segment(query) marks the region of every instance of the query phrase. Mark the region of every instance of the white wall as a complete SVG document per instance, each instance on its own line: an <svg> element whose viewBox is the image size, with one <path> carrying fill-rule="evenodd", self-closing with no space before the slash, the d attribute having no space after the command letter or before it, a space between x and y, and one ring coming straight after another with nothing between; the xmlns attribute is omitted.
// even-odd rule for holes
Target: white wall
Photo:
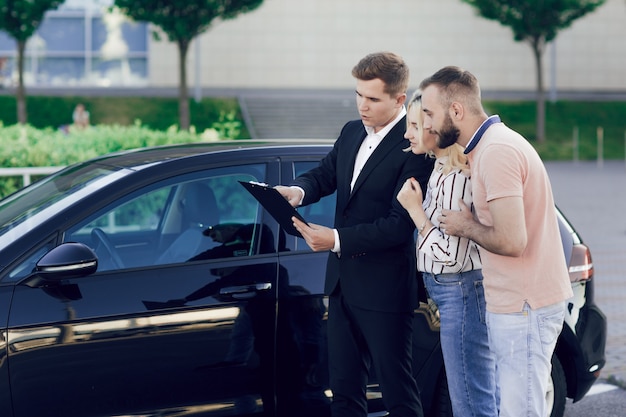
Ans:
<svg viewBox="0 0 626 417"><path fill-rule="evenodd" d="M228 21L220 22L200 37L201 84L205 87L296 88L350 89L355 85L350 73L356 61L372 51L389 50L402 55L411 68L412 86L444 65L459 65L471 71L479 78L483 89L519 90L534 90L536 81L532 50L528 44L514 42L510 28L477 16L473 8L459 0L266 0L257 10ZM609 0L595 12L580 19L558 35L556 44L557 88L567 90L626 90L626 0ZM150 83L155 86L176 86L178 82L178 60L175 46L167 42L150 42ZM196 57L193 44L188 57L188 79L191 87L194 81ZM545 82L548 89L551 59L549 49L544 56Z"/></svg>

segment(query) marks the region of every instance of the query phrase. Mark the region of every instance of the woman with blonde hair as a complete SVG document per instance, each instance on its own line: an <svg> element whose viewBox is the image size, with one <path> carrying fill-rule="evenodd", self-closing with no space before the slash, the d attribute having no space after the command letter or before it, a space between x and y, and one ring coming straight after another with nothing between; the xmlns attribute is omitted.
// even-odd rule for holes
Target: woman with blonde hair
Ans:
<svg viewBox="0 0 626 417"><path fill-rule="evenodd" d="M472 240L448 235L439 226L438 218L443 209L460 210L459 200L471 207L472 199L469 169L462 147L457 144L442 149L437 146L437 136L423 129L423 113L420 100L421 96L416 92L409 102L407 110L407 127L405 138L409 140L411 146L404 150L416 154L426 153L436 159L435 166L428 182L427 193L423 196L418 182L408 178L396 198L408 212L418 230L417 253L417 269L421 271L428 294L438 307L440 315L440 337L450 396L454 415L466 417L479 416L494 417L498 415L498 397L495 373L495 357L490 353L485 318L486 310L479 248Z"/></svg>

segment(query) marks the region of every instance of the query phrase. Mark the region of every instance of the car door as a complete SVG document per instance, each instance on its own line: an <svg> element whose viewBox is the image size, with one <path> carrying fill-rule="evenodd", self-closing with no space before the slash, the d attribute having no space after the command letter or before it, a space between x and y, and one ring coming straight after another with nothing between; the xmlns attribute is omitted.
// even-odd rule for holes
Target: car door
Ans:
<svg viewBox="0 0 626 417"><path fill-rule="evenodd" d="M274 369L276 298L282 292L276 253L278 244L276 223L266 219L261 208L237 181L267 181L273 169L271 164L259 163L210 169L164 180L133 192L95 212L86 214L60 231L62 242L81 242L93 249L100 262L97 273L86 277L66 279L55 285L40 286L27 277L14 287L8 321L7 346L14 417L56 415L60 416L167 415L237 416L275 413ZM23 271L38 257L30 256L16 270ZM215 201L207 202L207 189L214 193Z"/></svg>
<svg viewBox="0 0 626 417"><path fill-rule="evenodd" d="M328 369L326 331L327 307L327 299L324 295L325 270L328 252L313 252L302 238L285 234L285 245L279 247L280 277L287 282L282 285L288 289L279 294L278 305L277 338L277 399L279 409L283 411L283 415L305 417L318 417L330 415L330 400L331 396L328 385ZM335 198L334 194L324 198L317 203L297 209L308 222L329 227L333 227ZM308 156L300 158L283 158L281 172L288 176L283 178L282 184L288 184L296 176L318 165L320 160Z"/></svg>

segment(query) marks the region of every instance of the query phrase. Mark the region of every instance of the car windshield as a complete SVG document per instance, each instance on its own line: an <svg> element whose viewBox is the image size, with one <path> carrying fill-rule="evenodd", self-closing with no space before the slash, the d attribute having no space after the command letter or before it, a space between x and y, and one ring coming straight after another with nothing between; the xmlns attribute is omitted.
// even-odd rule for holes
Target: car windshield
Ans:
<svg viewBox="0 0 626 417"><path fill-rule="evenodd" d="M0 201L0 248L4 247L27 231L35 227L51 215L81 199L92 190L100 188L128 174L130 170L94 164L81 164L70 167L43 179L15 193Z"/></svg>

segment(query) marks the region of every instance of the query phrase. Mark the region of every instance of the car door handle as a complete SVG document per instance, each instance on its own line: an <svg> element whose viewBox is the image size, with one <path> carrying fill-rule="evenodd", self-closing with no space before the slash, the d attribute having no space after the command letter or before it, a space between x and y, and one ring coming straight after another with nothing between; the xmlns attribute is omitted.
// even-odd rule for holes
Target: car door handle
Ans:
<svg viewBox="0 0 626 417"><path fill-rule="evenodd" d="M225 295L230 296L236 299L247 299L252 298L256 296L257 292L262 291L266 291L272 288L272 283L256 283L247 285L226 287L220 289L220 295Z"/></svg>

